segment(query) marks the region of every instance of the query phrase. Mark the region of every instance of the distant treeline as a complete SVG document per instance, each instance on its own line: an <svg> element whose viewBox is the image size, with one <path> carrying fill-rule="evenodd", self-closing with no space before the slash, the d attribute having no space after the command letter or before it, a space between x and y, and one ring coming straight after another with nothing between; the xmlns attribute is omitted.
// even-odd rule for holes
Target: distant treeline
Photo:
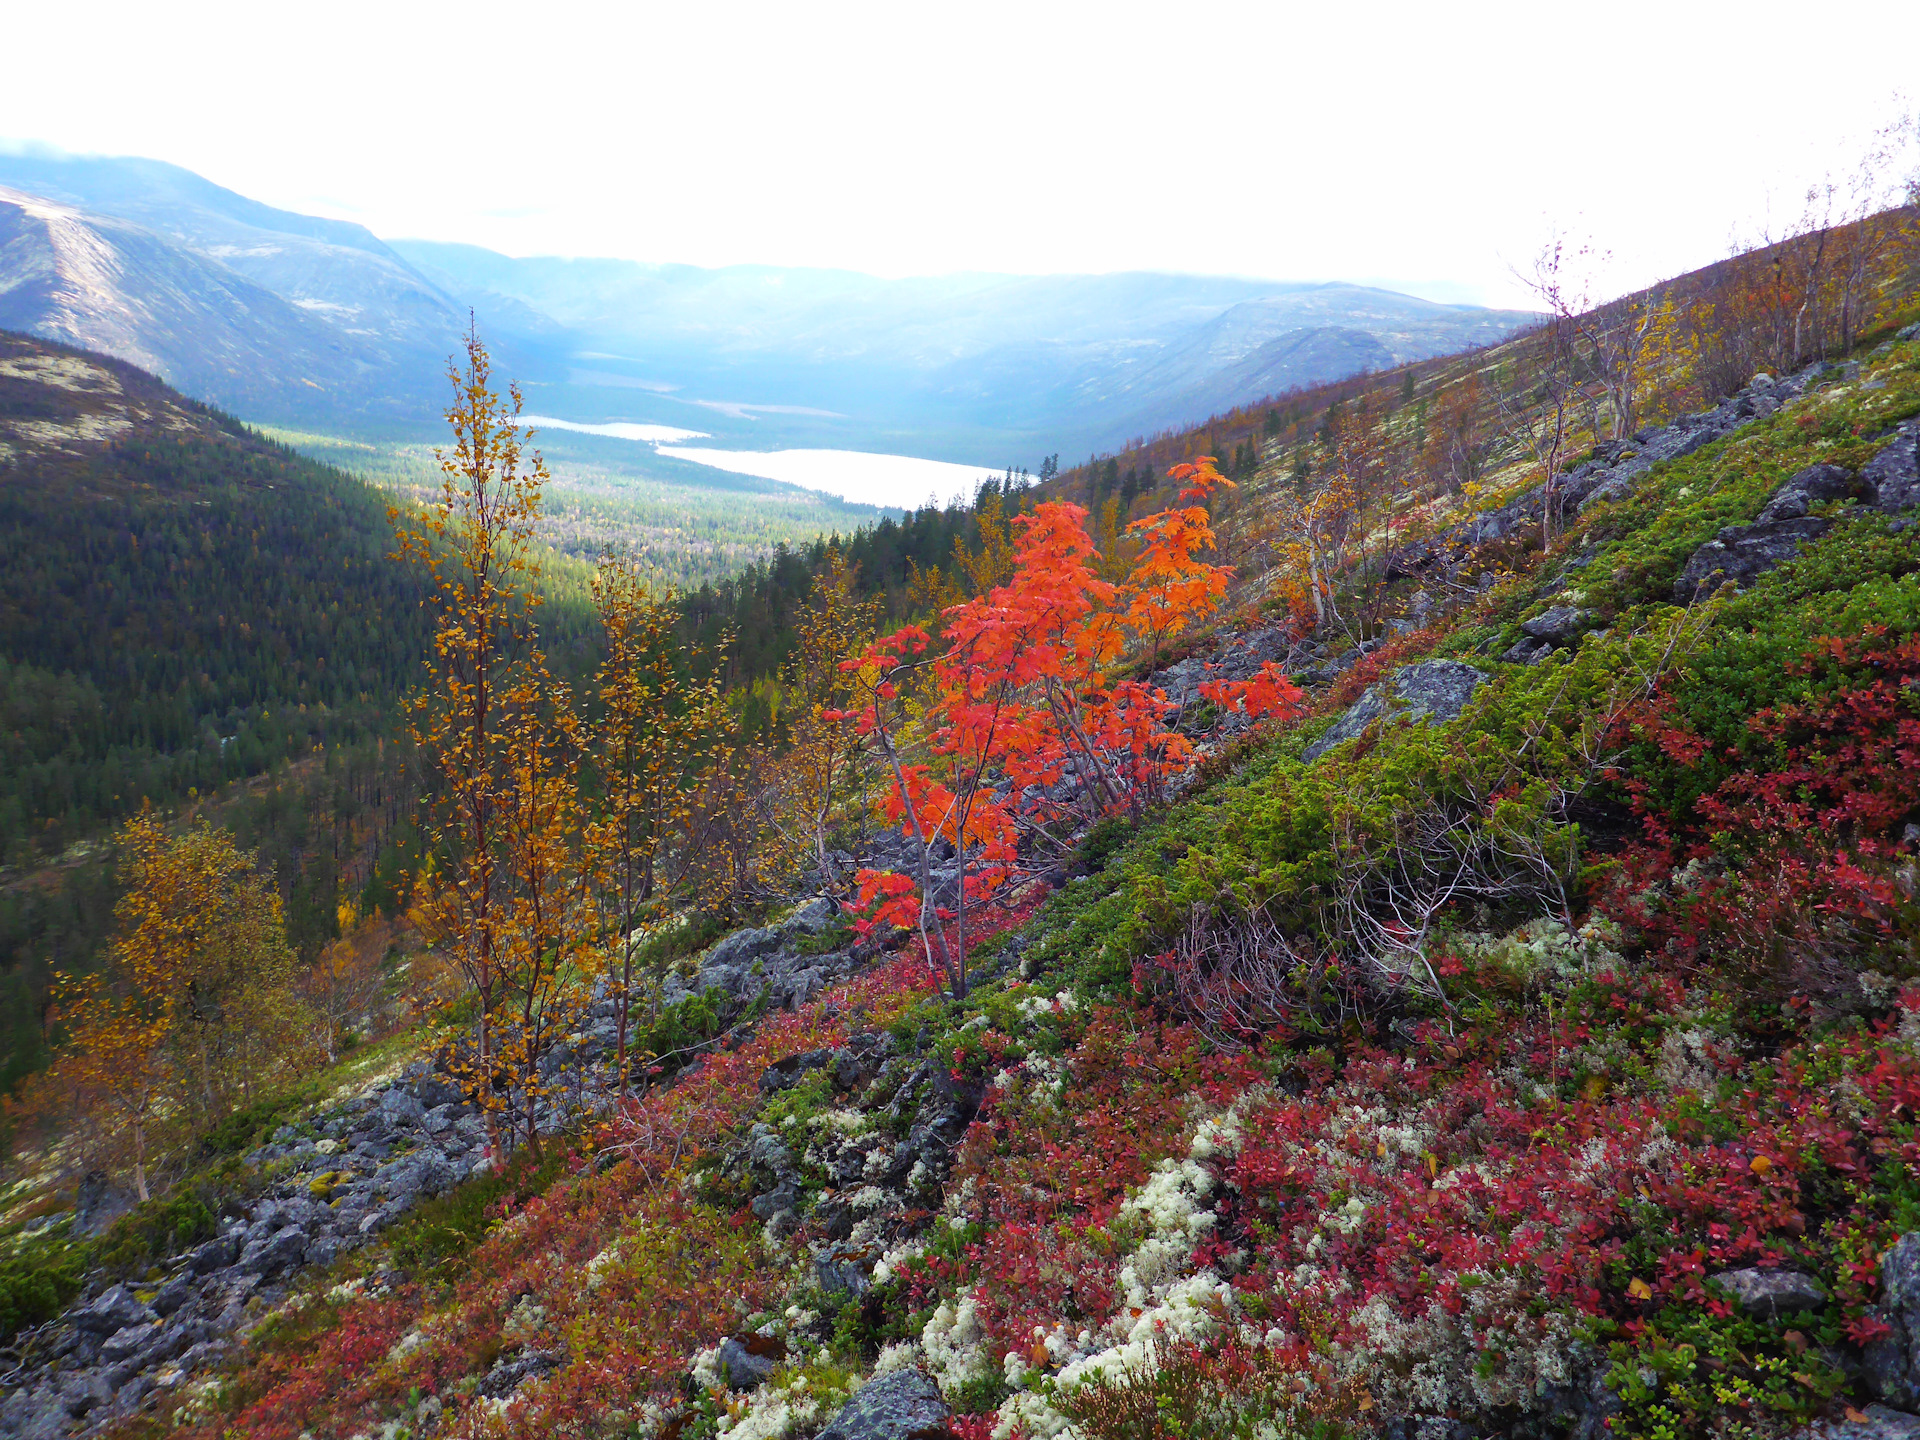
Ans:
<svg viewBox="0 0 1920 1440"><path fill-rule="evenodd" d="M781 544L768 560L751 566L737 576L687 592L681 599L690 640L711 650L729 630L734 638L730 651L729 678L741 685L777 673L793 648L792 618L833 546L854 566L862 594L884 598L889 619L903 620L916 612L915 586L950 572L957 541L976 542L975 509L991 495L1000 495L1009 513L1031 499L1023 476L984 481L970 503L912 510L899 520L887 517L846 537L835 534L798 547Z"/></svg>

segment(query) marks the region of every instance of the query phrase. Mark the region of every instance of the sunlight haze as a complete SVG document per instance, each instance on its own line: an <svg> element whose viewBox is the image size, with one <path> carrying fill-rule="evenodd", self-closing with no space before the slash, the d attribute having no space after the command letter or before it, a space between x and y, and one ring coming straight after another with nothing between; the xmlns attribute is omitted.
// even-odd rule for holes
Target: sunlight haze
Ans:
<svg viewBox="0 0 1920 1440"><path fill-rule="evenodd" d="M20 64L25 54L70 55L70 8L12 6L0 136L78 151L160 157L272 205L360 221L382 236L466 241L511 254L596 255L712 266L740 262L850 268L884 275L1151 269L1289 279L1369 278L1443 301L1524 302L1512 275L1556 224L1615 252L1618 285L1660 277L1725 254L1731 235L1794 211L1807 181L1855 156L1907 80L1920 24L1907 5L1852 1L1825 8L1828 24L1795 26L1786 7L1627 4L1600 15L1540 5L1307 7L1283 5L666 6L338 5L321 12L240 5L90 6L84 83L66 63ZM1820 104L1762 109L1754 97L1808 93Z"/></svg>

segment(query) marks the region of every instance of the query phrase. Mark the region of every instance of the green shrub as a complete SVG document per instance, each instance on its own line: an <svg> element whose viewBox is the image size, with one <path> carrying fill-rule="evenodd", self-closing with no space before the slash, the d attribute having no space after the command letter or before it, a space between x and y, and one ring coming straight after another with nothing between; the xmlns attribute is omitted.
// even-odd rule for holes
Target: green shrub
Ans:
<svg viewBox="0 0 1920 1440"><path fill-rule="evenodd" d="M55 1318L80 1291L88 1267L91 1249L87 1243L69 1239L65 1222L22 1242L14 1254L0 1261L0 1343L11 1338L17 1331Z"/></svg>
<svg viewBox="0 0 1920 1440"><path fill-rule="evenodd" d="M544 1192L566 1169L558 1144L549 1145L545 1160L536 1166L530 1151L520 1150L505 1167L467 1181L447 1193L420 1204L390 1232L390 1251L396 1263L409 1271L446 1280L455 1279L466 1267L466 1259L492 1227L492 1210L510 1196L516 1206Z"/></svg>

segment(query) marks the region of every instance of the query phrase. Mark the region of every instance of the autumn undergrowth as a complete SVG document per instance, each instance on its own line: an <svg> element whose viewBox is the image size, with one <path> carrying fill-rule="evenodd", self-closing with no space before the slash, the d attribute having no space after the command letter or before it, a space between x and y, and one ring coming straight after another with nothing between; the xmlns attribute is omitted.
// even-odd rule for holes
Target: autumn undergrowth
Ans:
<svg viewBox="0 0 1920 1440"><path fill-rule="evenodd" d="M1399 1416L1447 1417L1495 1433L1609 1413L1614 1436L1780 1435L1871 1400L1845 1358L1883 1333L1878 1258L1920 1220L1920 966L1911 821L1920 807L1920 539L1882 518L1848 518L1744 592L1671 603L1678 568L1721 525L1750 522L1777 483L1817 458L1858 466L1889 423L1920 410L1920 344L1874 356L1861 383L1831 383L1747 431L1654 472L1633 497L1585 516L1548 556L1352 673L1340 701L1436 649L1488 675L1456 725L1387 720L1309 765L1303 752L1328 716L1269 724L1178 802L1082 836L1055 893L975 944L976 988L955 1001L915 946L803 1006L724 1033L674 1083L656 1083L553 1161L541 1184L473 1189L418 1217L389 1253L406 1274L376 1288L370 1259L261 1336L221 1393L182 1404L181 1434L342 1440L386 1425L450 1436L808 1436L864 1378L914 1364L940 1382L964 1439L1377 1435ZM806 1247L822 1230L769 1235L737 1158L757 1123L792 1141L807 1205L843 1201L816 1158L832 1135L901 1139L888 1095L837 1089L822 1072L770 1099L758 1087L769 1064L868 1034L980 1103L944 1185L911 1187L859 1298L827 1291ZM1535 666L1488 660L1521 619L1557 603L1592 609L1597 630ZM1804 1272L1827 1298L1778 1317L1743 1315L1717 1275L1748 1267ZM779 1363L752 1393L712 1371L713 1346L749 1336ZM502 1401L479 1391L495 1362L538 1353L553 1363Z"/></svg>

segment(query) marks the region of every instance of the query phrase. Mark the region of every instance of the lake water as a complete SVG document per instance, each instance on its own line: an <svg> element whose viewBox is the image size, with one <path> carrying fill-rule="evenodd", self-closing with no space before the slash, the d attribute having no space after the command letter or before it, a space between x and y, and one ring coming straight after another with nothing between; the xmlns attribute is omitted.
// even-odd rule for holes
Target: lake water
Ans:
<svg viewBox="0 0 1920 1440"><path fill-rule="evenodd" d="M905 509L918 508L930 501L944 506L959 494L971 499L982 480L989 477L989 469L898 455L827 449L795 449L771 451L729 451L706 447L660 444L659 453L734 472L795 484L857 503Z"/></svg>
<svg viewBox="0 0 1920 1440"><path fill-rule="evenodd" d="M737 451L679 443L688 440L711 438L707 433L663 425L623 422L589 424L527 414L521 418L528 426L609 436L651 445L658 453L723 470L794 484L857 503L903 509L918 508L930 502L944 506L958 496L971 500L982 480L993 477L988 467L969 466L908 456L832 449L791 449L768 451Z"/></svg>
<svg viewBox="0 0 1920 1440"><path fill-rule="evenodd" d="M708 438L708 433L663 425L621 422L602 424L577 423L544 416L523 415L520 422L537 429L557 429L612 437L654 444L670 443L691 439Z"/></svg>

